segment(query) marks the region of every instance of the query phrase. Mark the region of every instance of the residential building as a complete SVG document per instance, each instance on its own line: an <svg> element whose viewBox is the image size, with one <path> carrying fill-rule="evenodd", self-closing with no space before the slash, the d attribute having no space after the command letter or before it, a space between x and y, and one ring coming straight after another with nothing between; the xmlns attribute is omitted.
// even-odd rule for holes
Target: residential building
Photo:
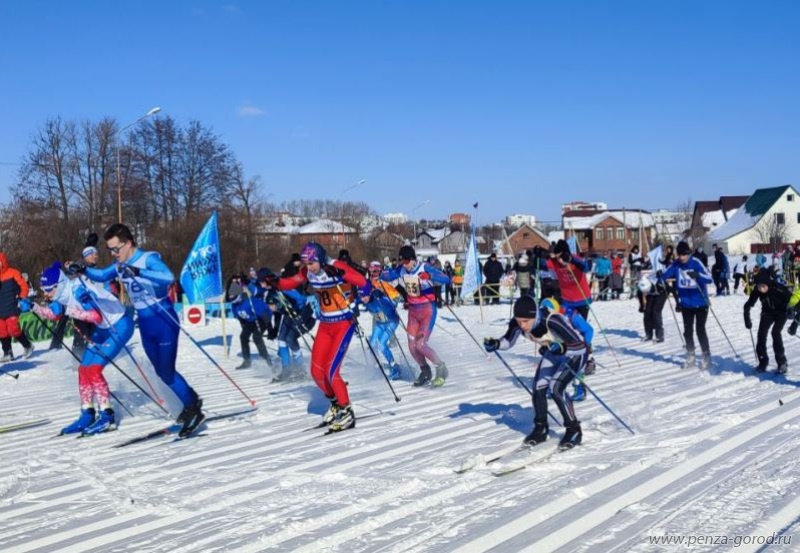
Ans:
<svg viewBox="0 0 800 553"><path fill-rule="evenodd" d="M533 215L518 214L514 214L506 217L506 225L517 228L523 225L527 225L531 227L535 226L536 222L536 217Z"/></svg>
<svg viewBox="0 0 800 553"><path fill-rule="evenodd" d="M655 228L652 215L647 211L639 209L615 209L598 212L594 210L580 210L568 212L562 215L562 224L565 237L575 237L581 250L585 252L593 252L610 250L615 251L627 251L635 245L639 245L643 254L649 251L655 237Z"/></svg>
<svg viewBox="0 0 800 553"><path fill-rule="evenodd" d="M734 255L781 250L786 244L794 244L800 241L800 201L797 191L791 184L777 187L757 189L747 200L727 221L708 232L704 241L710 252L710 247L715 243L727 253Z"/></svg>
<svg viewBox="0 0 800 553"><path fill-rule="evenodd" d="M388 213L383 216L384 222L391 224L403 224L409 222L409 218L406 214L399 212L395 213Z"/></svg>
<svg viewBox="0 0 800 553"><path fill-rule="evenodd" d="M567 212L578 211L589 211L598 212L607 210L607 204L603 202L594 202L574 201L569 203L563 204L561 208L562 216Z"/></svg>
<svg viewBox="0 0 800 553"><path fill-rule="evenodd" d="M509 255L516 255L532 249L537 246L548 249L549 245L548 237L543 233L531 225L523 223L520 227L510 234L503 244L502 253Z"/></svg>
<svg viewBox="0 0 800 553"><path fill-rule="evenodd" d="M718 200L708 201L699 201L695 202L691 223L688 236L697 244L701 243L705 235L710 231L726 222L747 200L749 196L721 196Z"/></svg>

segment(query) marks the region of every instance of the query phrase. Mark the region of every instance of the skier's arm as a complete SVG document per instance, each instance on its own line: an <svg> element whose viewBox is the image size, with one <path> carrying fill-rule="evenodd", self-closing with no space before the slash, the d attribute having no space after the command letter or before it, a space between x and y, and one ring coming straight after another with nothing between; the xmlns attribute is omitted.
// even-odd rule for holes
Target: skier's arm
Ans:
<svg viewBox="0 0 800 553"><path fill-rule="evenodd" d="M424 264L424 270L430 277L431 281L437 284L446 285L450 283L450 279L443 273L436 268L428 264Z"/></svg>
<svg viewBox="0 0 800 553"><path fill-rule="evenodd" d="M366 278L359 272L354 269L347 263L340 260L333 261L333 266L342 271L341 278L347 283L357 287L358 288L364 288L367 284Z"/></svg>
<svg viewBox="0 0 800 553"><path fill-rule="evenodd" d="M71 306L66 309L66 315L71 318L92 323L93 324L98 324L103 321L103 317L99 311L94 308L86 309L75 306Z"/></svg>
<svg viewBox="0 0 800 553"><path fill-rule="evenodd" d="M694 259L690 267L698 273L698 277L697 279L698 283L709 284L713 283L713 278L709 272L706 266Z"/></svg>
<svg viewBox="0 0 800 553"><path fill-rule="evenodd" d="M113 264L101 269L93 268L86 268L84 273L90 280L98 282L109 282L116 279L118 276L116 265Z"/></svg>
<svg viewBox="0 0 800 553"><path fill-rule="evenodd" d="M798 287L792 294L789 301L788 306L790 308L796 308L796 307L800 301L800 287Z"/></svg>
<svg viewBox="0 0 800 553"><path fill-rule="evenodd" d="M516 320L512 318L509 323L506 333L500 338L500 345L498 349L503 350L507 350L513 347L519 337L522 333L522 330L519 326Z"/></svg>
<svg viewBox="0 0 800 553"><path fill-rule="evenodd" d="M172 272L163 261L158 253L152 251L146 258L145 269L142 269L139 274L144 278L154 283L168 286L174 282L174 276Z"/></svg>
<svg viewBox="0 0 800 553"><path fill-rule="evenodd" d="M24 299L28 297L29 289L27 282L22 277L21 273L17 269L13 269L7 272L11 273L13 278L17 283L20 289L19 298Z"/></svg>
<svg viewBox="0 0 800 553"><path fill-rule="evenodd" d="M291 298L295 302L298 307L298 310L302 310L307 302L307 296L306 296L295 290L289 290L282 292L285 296Z"/></svg>
<svg viewBox="0 0 800 553"><path fill-rule="evenodd" d="M64 310L61 304L57 302L50 302L48 305L44 306L34 303L32 305L32 311L38 316L51 321L58 321L61 317Z"/></svg>
<svg viewBox="0 0 800 553"><path fill-rule="evenodd" d="M570 255L570 263L579 269L583 273L589 272L589 267L587 262L581 258L575 255Z"/></svg>
<svg viewBox="0 0 800 553"><path fill-rule="evenodd" d="M547 327L557 340L565 346L567 355L577 355L585 352L586 345L582 336L573 328L572 328L564 317L559 315L552 315L547 322Z"/></svg>
<svg viewBox="0 0 800 553"><path fill-rule="evenodd" d="M381 272L379 277L381 281L392 282L397 280L401 278L400 272L396 269L386 269Z"/></svg>
<svg viewBox="0 0 800 553"><path fill-rule="evenodd" d="M283 277L276 280L275 285L278 289L283 291L295 289L307 283L307 267L303 267L296 275L289 277Z"/></svg>

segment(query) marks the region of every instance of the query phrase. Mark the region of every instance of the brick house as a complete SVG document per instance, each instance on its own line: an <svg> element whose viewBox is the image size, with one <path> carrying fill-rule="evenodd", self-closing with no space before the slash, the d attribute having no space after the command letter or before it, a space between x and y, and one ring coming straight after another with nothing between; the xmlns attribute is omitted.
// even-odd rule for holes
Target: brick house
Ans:
<svg viewBox="0 0 800 553"><path fill-rule="evenodd" d="M502 253L508 255L517 255L538 246L546 249L549 245L547 238L542 232L524 222L519 228L509 235L507 241L503 242Z"/></svg>
<svg viewBox="0 0 800 553"><path fill-rule="evenodd" d="M593 210L584 210L567 212L562 217L562 222L565 238L576 237L580 248L582 252L620 251L627 252L635 245L641 245L642 255L648 252L655 236L655 228L652 215L647 211L639 209L625 210L610 210L598 212Z"/></svg>

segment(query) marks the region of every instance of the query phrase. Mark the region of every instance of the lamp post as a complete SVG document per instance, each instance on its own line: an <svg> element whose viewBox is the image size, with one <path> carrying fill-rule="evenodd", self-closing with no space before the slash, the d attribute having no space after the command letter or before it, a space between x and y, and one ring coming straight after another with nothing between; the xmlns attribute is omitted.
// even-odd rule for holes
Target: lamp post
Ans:
<svg viewBox="0 0 800 553"><path fill-rule="evenodd" d="M343 205L343 200L340 206L340 223L342 226L342 248L346 248L344 224ZM362 179L357 182L344 189L339 196L339 198L341 201L345 193L365 183L367 179Z"/></svg>
<svg viewBox="0 0 800 553"><path fill-rule="evenodd" d="M416 244L417 234L416 219L414 216L414 212L418 209L430 203L431 200L428 199L416 206L411 210L411 216L412 216L414 236L413 235L412 243Z"/></svg>
<svg viewBox="0 0 800 553"><path fill-rule="evenodd" d="M122 186L121 177L120 146L118 141L116 148L116 162L118 202L118 222L122 224ZM131 123L121 128L116 134L117 136L121 136L124 131L136 125L145 119L161 111L161 107L153 107L146 113Z"/></svg>

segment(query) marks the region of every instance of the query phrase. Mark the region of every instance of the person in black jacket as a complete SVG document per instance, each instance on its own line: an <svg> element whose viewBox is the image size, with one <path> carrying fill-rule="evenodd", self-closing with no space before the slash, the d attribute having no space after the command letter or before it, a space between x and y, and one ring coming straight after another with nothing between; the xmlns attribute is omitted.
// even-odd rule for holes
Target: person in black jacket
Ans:
<svg viewBox="0 0 800 553"><path fill-rule="evenodd" d="M283 269L281 273L281 277L290 277L296 275L299 271L302 263L301 258L299 253L293 253L290 260L286 264Z"/></svg>
<svg viewBox="0 0 800 553"><path fill-rule="evenodd" d="M500 304L500 280L504 273L503 265L498 261L495 253L492 253L483 267L483 273L485 278L484 297L487 298L491 297L491 304Z"/></svg>
<svg viewBox="0 0 800 553"><path fill-rule="evenodd" d="M769 361L766 346L767 333L772 329L773 350L778 364L777 374L787 374L787 360L784 349L781 332L787 320L787 311L791 293L787 287L774 280L768 271L759 271L755 283L755 287L744 307L744 317L746 329L752 329L750 310L759 299L761 303L761 311L756 348L759 364L755 371L760 373L766 371Z"/></svg>
<svg viewBox="0 0 800 553"><path fill-rule="evenodd" d="M708 256L703 250L703 246L699 245L695 250L693 254L692 254L694 258L698 259L707 269L708 267Z"/></svg>

